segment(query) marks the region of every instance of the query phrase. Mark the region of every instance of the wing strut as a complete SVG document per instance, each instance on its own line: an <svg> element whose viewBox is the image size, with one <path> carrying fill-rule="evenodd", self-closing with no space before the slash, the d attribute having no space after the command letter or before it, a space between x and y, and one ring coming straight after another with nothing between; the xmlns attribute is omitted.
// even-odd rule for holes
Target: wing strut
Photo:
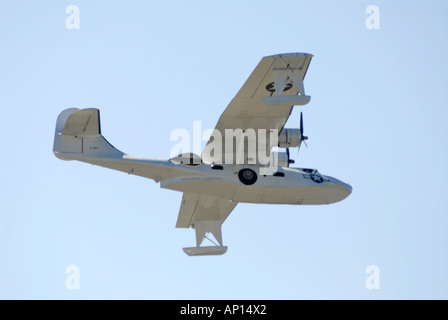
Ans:
<svg viewBox="0 0 448 320"><path fill-rule="evenodd" d="M190 256L203 255L222 255L227 251L227 247L223 246L222 237L222 233L221 228L222 222L217 220L206 220L204 221L196 221L194 224L194 228L196 232L196 247L191 247L183 248L183 250L186 254ZM214 246L201 246L205 238L214 244ZM211 239L207 236L210 232L214 237L218 243L217 244Z"/></svg>

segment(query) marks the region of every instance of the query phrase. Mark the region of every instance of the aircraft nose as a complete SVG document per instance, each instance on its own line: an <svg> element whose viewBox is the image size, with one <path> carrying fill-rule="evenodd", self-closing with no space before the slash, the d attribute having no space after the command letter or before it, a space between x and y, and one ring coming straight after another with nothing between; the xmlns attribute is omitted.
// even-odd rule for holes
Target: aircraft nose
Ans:
<svg viewBox="0 0 448 320"><path fill-rule="evenodd" d="M351 185L341 182L342 187L344 187L347 191L350 195L351 194L353 189Z"/></svg>
<svg viewBox="0 0 448 320"><path fill-rule="evenodd" d="M352 192L353 190L352 186L337 179L333 178L330 179L330 180L333 185L333 188L336 187L335 189L339 191L338 192L341 198L344 199L349 196Z"/></svg>

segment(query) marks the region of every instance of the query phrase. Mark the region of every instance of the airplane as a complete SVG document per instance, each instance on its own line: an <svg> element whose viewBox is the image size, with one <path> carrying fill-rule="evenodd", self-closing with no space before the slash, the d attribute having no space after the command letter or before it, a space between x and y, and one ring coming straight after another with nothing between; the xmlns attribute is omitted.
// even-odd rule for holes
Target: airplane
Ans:
<svg viewBox="0 0 448 320"><path fill-rule="evenodd" d="M222 224L239 202L250 203L303 205L329 204L341 201L351 194L352 186L335 178L322 174L316 169L290 167L294 161L290 157L289 148L299 148L309 138L304 135L302 112L299 128L284 128L294 106L302 106L310 103L310 96L306 95L303 82L313 55L306 53L289 53L267 56L262 59L221 116L201 156L191 153L182 153L169 159L158 159L135 157L122 152L111 145L102 135L99 110L94 108L82 109L72 108L62 111L57 118L53 151L56 157L63 160L76 160L151 179L164 188L183 193L176 228L194 228L196 237L196 246L183 248L184 253L191 256L223 255L227 250L222 241ZM273 151L273 147L286 148L285 152ZM202 245L205 239L210 241L210 245ZM258 139L254 146L251 137Z"/></svg>

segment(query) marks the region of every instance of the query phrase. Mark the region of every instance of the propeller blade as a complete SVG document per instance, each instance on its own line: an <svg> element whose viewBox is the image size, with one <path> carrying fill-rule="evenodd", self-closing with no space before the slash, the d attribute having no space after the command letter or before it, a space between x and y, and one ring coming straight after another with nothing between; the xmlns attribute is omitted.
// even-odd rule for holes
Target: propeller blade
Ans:
<svg viewBox="0 0 448 320"><path fill-rule="evenodd" d="M301 139L301 143L302 141L304 142L306 147L308 147L305 141L309 139L308 138L307 136L304 136L304 132L303 119L303 114L301 111L300 120L300 127Z"/></svg>
<svg viewBox="0 0 448 320"><path fill-rule="evenodd" d="M300 120L300 132L303 138L304 129L303 124L303 114L301 111Z"/></svg>

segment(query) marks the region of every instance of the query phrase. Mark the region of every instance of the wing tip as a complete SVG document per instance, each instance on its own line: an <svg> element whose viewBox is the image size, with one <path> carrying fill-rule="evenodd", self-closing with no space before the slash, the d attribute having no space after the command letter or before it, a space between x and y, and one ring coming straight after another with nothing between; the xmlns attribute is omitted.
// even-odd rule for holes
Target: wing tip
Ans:
<svg viewBox="0 0 448 320"><path fill-rule="evenodd" d="M313 55L309 53L306 53L296 52L294 53L285 53L270 55L264 57L267 58L274 58L281 57L286 58L303 57L307 56L311 58L313 57Z"/></svg>

